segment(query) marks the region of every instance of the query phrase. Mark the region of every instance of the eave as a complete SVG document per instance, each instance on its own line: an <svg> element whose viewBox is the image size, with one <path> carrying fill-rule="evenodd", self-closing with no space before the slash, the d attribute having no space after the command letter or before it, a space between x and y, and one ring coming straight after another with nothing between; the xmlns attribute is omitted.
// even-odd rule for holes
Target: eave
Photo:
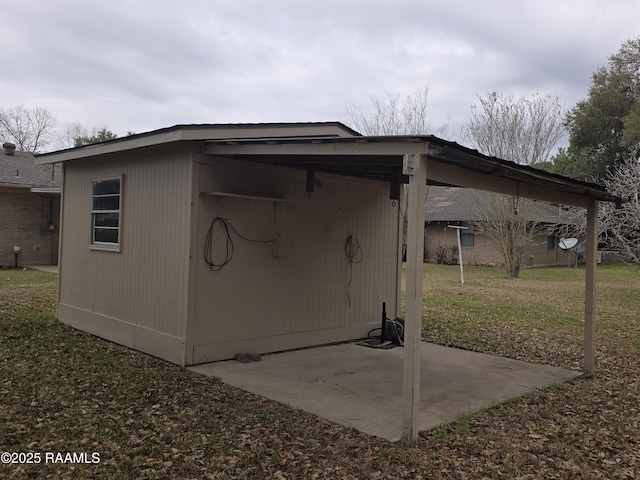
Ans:
<svg viewBox="0 0 640 480"><path fill-rule="evenodd" d="M586 207L588 198L604 201L620 203L623 199L608 193L602 185L574 180L530 167L483 155L476 151L432 136L403 136L399 137L372 137L313 139L229 139L204 142L201 153L223 157L294 168L306 169L313 165L315 171L391 182L396 170L402 167L404 155L427 155L429 162L426 183L433 184L478 188L506 194L571 205ZM406 177L402 177L406 184Z"/></svg>

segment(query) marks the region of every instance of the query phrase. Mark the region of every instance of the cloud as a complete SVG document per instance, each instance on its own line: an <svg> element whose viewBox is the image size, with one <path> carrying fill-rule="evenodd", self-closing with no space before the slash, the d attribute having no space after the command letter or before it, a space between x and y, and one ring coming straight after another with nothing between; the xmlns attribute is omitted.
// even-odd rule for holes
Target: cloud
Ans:
<svg viewBox="0 0 640 480"><path fill-rule="evenodd" d="M127 0L104 2L34 0L29 2L8 2L3 8L3 41L0 46L5 72L0 78L0 107L19 105L48 108L62 122L78 121L90 127L106 125L121 136L130 130L139 132L181 123L344 120L347 105L366 105L371 97L393 91L405 96L428 84L432 124L464 123L477 96L495 90L520 96L537 92L559 96L569 107L586 95L592 72L627 39L635 37L640 7L623 0L580 0L521 2L498 0L471 2L465 0L372 2L363 0L310 2L295 0L250 1L224 0L209 1Z"/></svg>

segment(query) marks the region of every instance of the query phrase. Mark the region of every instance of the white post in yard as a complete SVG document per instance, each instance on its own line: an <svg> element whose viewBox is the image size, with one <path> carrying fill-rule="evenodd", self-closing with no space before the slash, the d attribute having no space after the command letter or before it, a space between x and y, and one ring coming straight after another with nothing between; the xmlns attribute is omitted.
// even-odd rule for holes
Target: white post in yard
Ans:
<svg viewBox="0 0 640 480"><path fill-rule="evenodd" d="M584 327L584 376L590 378L594 376L595 366L595 331L596 309L596 261L598 237L597 233L598 211L598 201L590 198L587 210L587 226L586 249L585 255L586 265L585 298Z"/></svg>
<svg viewBox="0 0 640 480"><path fill-rule="evenodd" d="M426 155L405 155L403 173L409 177L407 220L407 251L406 306L403 375L402 422L402 440L408 444L412 444L418 439L418 418L420 394L420 378L422 306L422 290L424 246L424 215L426 195L427 159Z"/></svg>
<svg viewBox="0 0 640 480"><path fill-rule="evenodd" d="M461 234L460 230L464 229L468 229L468 227L448 225L449 228L453 228L457 230L457 239L458 249L459 263L461 280L461 284L464 284L464 274L462 254L461 243Z"/></svg>

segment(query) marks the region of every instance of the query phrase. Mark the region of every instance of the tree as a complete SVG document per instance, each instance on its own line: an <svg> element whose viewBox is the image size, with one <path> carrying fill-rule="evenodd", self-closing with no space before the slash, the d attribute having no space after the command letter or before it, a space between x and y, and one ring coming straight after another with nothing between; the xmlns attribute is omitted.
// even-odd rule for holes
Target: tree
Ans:
<svg viewBox="0 0 640 480"><path fill-rule="evenodd" d="M0 109L0 133L3 141L9 141L16 144L17 150L35 153L39 153L43 152L52 140L56 124L56 118L44 108L36 108L30 109L23 106L16 106L8 109Z"/></svg>
<svg viewBox="0 0 640 480"><path fill-rule="evenodd" d="M492 92L483 97L479 97L479 104L471 106L471 119L462 128L462 136L475 148L484 154L494 156L517 163L535 166L549 160L551 151L565 134L565 128L562 122L564 112L559 100L548 95L543 97L536 94L530 98L522 97L516 100L512 95L504 96L497 92Z"/></svg>
<svg viewBox="0 0 640 480"><path fill-rule="evenodd" d="M617 165L614 171L604 181L608 191L628 200L618 208L609 202L600 203L600 222L601 238L609 249L618 253L624 258L634 263L640 263L640 150L636 149Z"/></svg>
<svg viewBox="0 0 640 480"><path fill-rule="evenodd" d="M611 170L629 154L640 139L640 61L640 38L625 42L617 53L609 57L608 65L597 69L593 74L587 99L578 102L574 108L570 110L566 118L566 124L570 134L569 148L560 152L554 160L555 165L554 172L584 180L599 181L607 178L607 171Z"/></svg>
<svg viewBox="0 0 640 480"><path fill-rule="evenodd" d="M75 137L74 142L74 147L77 147L85 145L98 143L102 142L116 139L117 135L112 132L105 127L98 129L94 128L91 135L86 134Z"/></svg>
<svg viewBox="0 0 640 480"><path fill-rule="evenodd" d="M534 202L530 200L482 191L474 191L475 203L469 207L475 211L475 217L481 219L473 223L475 230L487 235L503 258L505 271L509 277L518 278L521 268L521 259L524 251L537 231L538 225L531 220L531 212L534 207Z"/></svg>
<svg viewBox="0 0 640 480"><path fill-rule="evenodd" d="M352 105L347 107L348 123L351 127L364 135L426 135L432 133L430 124L427 117L427 109L428 87L417 88L412 95L408 95L401 101L400 94L387 92L385 97L374 96L370 100L370 109ZM443 125L434 132L440 135L445 135L449 125Z"/></svg>
<svg viewBox="0 0 640 480"><path fill-rule="evenodd" d="M113 133L105 126L98 128L94 127L91 131L79 122L73 122L65 125L58 137L57 147L61 149L71 148L111 140L118 138L117 134ZM135 133L129 131L126 136L134 135Z"/></svg>
<svg viewBox="0 0 640 480"><path fill-rule="evenodd" d="M83 125L77 121L71 123L65 124L59 133L57 140L56 145L58 149L63 149L74 148L76 139L84 136L88 136L88 129Z"/></svg>
<svg viewBox="0 0 640 480"><path fill-rule="evenodd" d="M543 166L547 164L551 151L563 136L565 131L562 120L564 114L557 98L535 94L530 98L523 97L516 99L512 96L504 96L496 92L492 92L483 97L479 97L479 105L472 105L470 121L461 128L462 137L482 153L518 163L534 166ZM473 207L478 217L482 219L474 224L476 230L485 234L489 237L503 258L505 270L508 276L516 278L520 272L522 255L536 229L536 225L529 216L533 205L533 200L485 192L478 192Z"/></svg>
<svg viewBox="0 0 640 480"><path fill-rule="evenodd" d="M633 148L640 144L640 101L635 101L628 114L622 119L624 128L621 140L622 147L634 149Z"/></svg>

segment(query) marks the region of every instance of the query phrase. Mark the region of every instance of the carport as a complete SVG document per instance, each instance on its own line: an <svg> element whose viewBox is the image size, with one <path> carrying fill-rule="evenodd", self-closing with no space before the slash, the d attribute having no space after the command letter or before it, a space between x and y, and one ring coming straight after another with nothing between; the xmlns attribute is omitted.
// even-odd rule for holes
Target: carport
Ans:
<svg viewBox="0 0 640 480"><path fill-rule="evenodd" d="M315 173L322 172L389 182L391 200L400 201L402 183L408 183L408 221L405 344L401 361L402 394L401 399L401 437L409 443L415 440L421 427L419 412L422 380L421 369L425 360L429 366L429 350L425 352L421 337L423 230L424 210L427 184L451 185L472 188L585 208L587 213L586 270L584 325L584 375L591 378L594 374L595 354L595 315L597 218L598 202L605 201L620 203L621 199L610 194L600 185L572 180L529 167L482 155L476 151L430 136L376 137L241 139L212 140L204 143L201 154L307 170L307 191L311 195L315 187Z"/></svg>

